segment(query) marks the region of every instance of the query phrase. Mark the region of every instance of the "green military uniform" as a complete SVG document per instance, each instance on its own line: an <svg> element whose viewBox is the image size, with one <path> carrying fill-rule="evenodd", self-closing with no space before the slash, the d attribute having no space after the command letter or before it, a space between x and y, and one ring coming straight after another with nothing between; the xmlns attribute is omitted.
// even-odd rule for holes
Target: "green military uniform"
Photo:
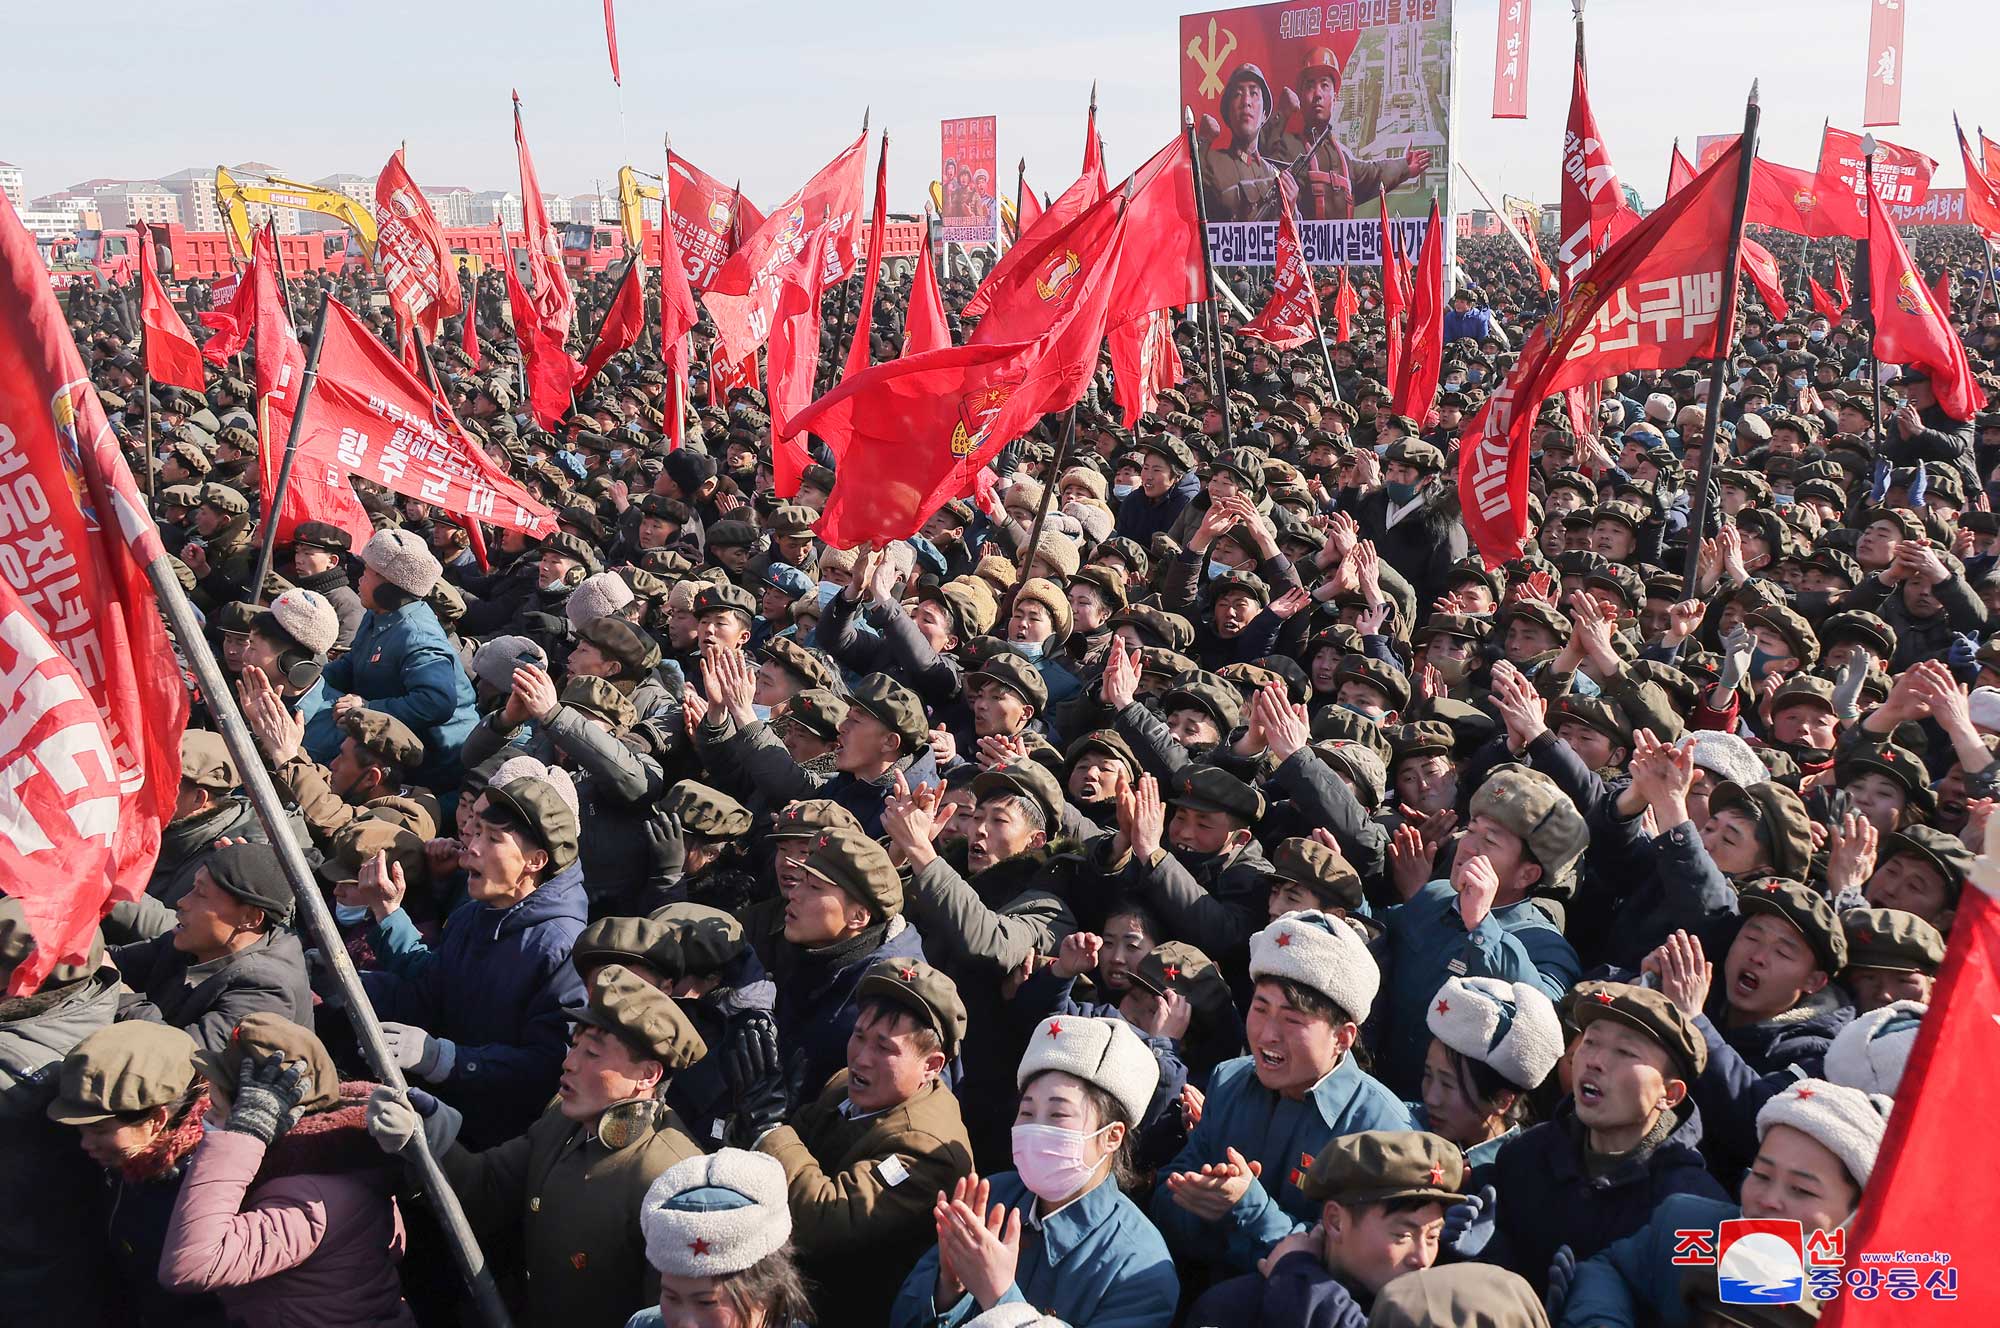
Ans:
<svg viewBox="0 0 2000 1328"><path fill-rule="evenodd" d="M1202 180L1208 203L1208 219L1211 223L1276 220L1279 214L1277 168L1253 145L1243 152L1205 147L1202 151Z"/></svg>
<svg viewBox="0 0 2000 1328"><path fill-rule="evenodd" d="M1407 182L1413 175L1401 157L1367 162L1353 157L1330 131L1306 155L1315 131L1296 133L1287 131L1280 119L1266 125L1261 142L1261 156L1272 173L1290 163L1299 182L1298 203L1301 220L1351 219L1357 202L1366 205Z"/></svg>

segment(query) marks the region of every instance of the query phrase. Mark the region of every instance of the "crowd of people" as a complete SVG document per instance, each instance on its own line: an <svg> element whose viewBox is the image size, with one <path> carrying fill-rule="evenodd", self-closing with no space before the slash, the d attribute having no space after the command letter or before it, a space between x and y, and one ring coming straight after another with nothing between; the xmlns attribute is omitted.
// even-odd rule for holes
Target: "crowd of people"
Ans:
<svg viewBox="0 0 2000 1328"><path fill-rule="evenodd" d="M445 1324L474 1321L442 1228L404 1163L422 1136L471 1221L520 1325L921 1326L1573 1325L1718 1323L1716 1270L1677 1266L1675 1233L1740 1215L1842 1229L1860 1204L2000 783L2000 414L1946 416L1919 368L1874 363L1865 319L1744 312L1711 421L1706 362L1607 382L1591 432L1551 403L1534 428L1533 533L1498 570L1469 550L1454 488L1459 435L1549 302L1510 240L1461 241L1443 383L1421 419L1393 412L1372 277L1351 338L1282 351L1180 318L1185 380L1128 430L1100 373L1069 429L1055 417L1000 452L991 494L952 502L889 547L826 548L813 525L841 476L822 449L793 496L773 492L769 414L755 387L709 400L704 320L682 447L668 445L669 385L656 343L617 355L552 431L528 418L496 273L464 274L480 367L451 328L435 353L465 432L560 514L546 539L487 529L483 566L461 517L356 481L374 533L301 523L256 585L261 475L271 453L242 364L212 367L206 393L144 385L126 291L73 291L71 327L290 818L266 827L202 697L183 743L179 798L146 894L113 908L90 955L0 1008L0 1318L35 1325ZM407 1092L375 1083L319 938L304 932L271 832L305 848ZM909 284L888 280L870 311L829 293L822 359L830 380L855 334L895 355ZM1973 277L1959 280L1956 322L1990 393L2000 308ZM337 297L394 337L369 277L294 279L300 316ZM1980 269L1971 233L1920 231L1919 261ZM0 965L10 972L34 945L18 902L0 898ZM1772 239L1793 283L1852 257ZM1812 1301L1731 1309L1730 1323L1808 1323ZM611 299L610 275L578 282L579 328ZM1694 477L1712 446L1717 484L1699 526ZM1254 313L1265 276L1223 274Z"/></svg>

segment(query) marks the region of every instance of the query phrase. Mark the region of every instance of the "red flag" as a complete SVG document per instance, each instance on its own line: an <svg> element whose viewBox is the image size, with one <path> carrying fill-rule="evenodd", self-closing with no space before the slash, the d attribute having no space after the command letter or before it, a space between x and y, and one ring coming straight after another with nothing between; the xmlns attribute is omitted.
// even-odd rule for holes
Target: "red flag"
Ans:
<svg viewBox="0 0 2000 1328"><path fill-rule="evenodd" d="M1030 244L1045 241L1048 235L1072 223L1102 198L1107 188L1100 140L1095 128L1095 103L1087 116L1086 136L1082 174L1047 210L1039 210L1032 225L1024 220L1019 228L1017 244L1002 255L962 312L962 317L983 319L994 296L1008 284L1018 281L1016 273L1024 259L1016 259L1016 251Z"/></svg>
<svg viewBox="0 0 2000 1328"><path fill-rule="evenodd" d="M1529 528L1528 483L1530 436L1539 408L1548 397L1633 369L1678 367L1694 357L1714 355L1719 330L1727 328L1732 312L1722 307L1734 190L1742 149L1740 141L1724 151L1713 166L1602 253L1563 306L1560 324L1540 323L1525 342L1513 371L1465 430L1459 472L1465 524L1486 562L1495 568L1516 555Z"/></svg>
<svg viewBox="0 0 2000 1328"><path fill-rule="evenodd" d="M1980 128L1977 132L1980 141L1983 172L1989 179L2000 181L2000 145L1987 137Z"/></svg>
<svg viewBox="0 0 2000 1328"><path fill-rule="evenodd" d="M668 202L676 244L682 256L688 282L696 294L705 290L727 258L741 246L743 236L755 232L765 221L763 214L736 189L711 177L677 154L668 155Z"/></svg>
<svg viewBox="0 0 2000 1328"><path fill-rule="evenodd" d="M300 521L324 521L346 530L358 548L373 534L372 524L341 471L302 455L293 468L281 512L271 511L304 372L305 356L291 324L287 304L279 288L273 229L269 225L256 233L246 284L253 289L255 344L254 369L259 437L269 442L258 450L262 520L275 523L278 543L284 543Z"/></svg>
<svg viewBox="0 0 2000 1328"><path fill-rule="evenodd" d="M614 0L604 0L603 5L604 20L611 70L615 85L622 86L620 72L614 9Z"/></svg>
<svg viewBox="0 0 2000 1328"><path fill-rule="evenodd" d="M1741 245L1741 267L1759 293L1766 308L1776 320L1782 322L1789 317L1790 307L1782 292L1782 273L1773 255L1761 244L1746 236Z"/></svg>
<svg viewBox="0 0 2000 1328"><path fill-rule="evenodd" d="M766 396L770 414L775 493L786 499L797 494L803 470L813 459L790 425L791 418L812 400L820 349L820 310L826 283L826 261L813 261L813 255L827 254L833 244L826 227L814 230L807 240L807 259L799 275L782 280L765 355Z"/></svg>
<svg viewBox="0 0 2000 1328"><path fill-rule="evenodd" d="M668 385L662 404L670 450L676 450L684 444L689 362L688 332L699 319L689 278L689 264L679 245L679 216L672 210L671 189L660 227L662 254L660 311L661 315L660 344L664 347ZM675 159L669 154L669 175L674 171Z"/></svg>
<svg viewBox="0 0 2000 1328"><path fill-rule="evenodd" d="M514 263L503 263L516 340L527 375L531 415L542 428L550 428L571 406L571 394L580 369L563 347L561 339L542 322L530 296L522 286Z"/></svg>
<svg viewBox="0 0 2000 1328"><path fill-rule="evenodd" d="M375 184L376 245L372 261L386 284L391 307L400 326L420 326L434 341L441 321L458 311L461 293L453 258L432 209L407 171L400 147L390 158Z"/></svg>
<svg viewBox="0 0 2000 1328"><path fill-rule="evenodd" d="M473 306L467 305L462 310L461 347L472 369L477 370L480 364L480 347L476 324L476 312Z"/></svg>
<svg viewBox="0 0 2000 1328"><path fill-rule="evenodd" d="M884 132L880 145L872 214L864 259L865 265L862 292L855 332L848 350L844 373L854 373L870 364L871 336L879 271L882 259L887 215L886 170L888 137Z"/></svg>
<svg viewBox="0 0 2000 1328"><path fill-rule="evenodd" d="M1281 213L1276 241L1272 293L1255 319L1237 329L1237 336L1262 340L1281 350L1299 345L1315 337L1317 295L1304 259L1295 210L1287 206Z"/></svg>
<svg viewBox="0 0 2000 1328"><path fill-rule="evenodd" d="M1589 104L1582 29L1577 26L1572 95L1562 161L1561 240L1558 253L1558 270L1565 295L1604 247L1636 221L1636 216L1627 205L1617 172L1610 159Z"/></svg>
<svg viewBox="0 0 2000 1328"><path fill-rule="evenodd" d="M1900 123L1900 106L1904 64L1904 6L1895 0L1876 0L1870 5L1871 11L1863 121L1864 127L1894 125Z"/></svg>
<svg viewBox="0 0 2000 1328"><path fill-rule="evenodd" d="M1975 382L1961 341L1949 323L1949 305L1923 286L1918 270L1909 257L1888 209L1879 205L1869 208L1870 308L1877 324L1874 352L1884 361L1921 367L1929 373L1931 389L1944 413L1959 421L1971 420L1985 398L1983 391Z"/></svg>
<svg viewBox="0 0 2000 1328"><path fill-rule="evenodd" d="M1530 0L1499 0L1493 99L1491 119L1523 119L1527 117L1527 91L1529 66Z"/></svg>
<svg viewBox="0 0 2000 1328"><path fill-rule="evenodd" d="M1080 398L1095 370L1119 260L1122 218L1114 206L1100 206L1085 215L1108 235L1078 236L1079 267L1050 291L1058 316L1045 333L1031 341L951 347L875 366L847 380L792 419L794 432L811 431L825 440L839 462L834 491L817 529L836 548L910 536L947 500L970 492L977 472L997 451L1045 414L1066 409Z"/></svg>
<svg viewBox="0 0 2000 1328"><path fill-rule="evenodd" d="M726 405L728 394L736 388L755 388L759 386L758 362L754 354L743 361L735 362L717 358L721 348L718 343L711 348L708 380L708 401L710 405Z"/></svg>
<svg viewBox="0 0 2000 1328"><path fill-rule="evenodd" d="M294 487L308 464L340 478L350 473L475 523L483 522L537 536L553 533L555 515L466 436L451 412L422 379L410 372L346 306L335 300L326 312L316 384L306 409L293 476Z"/></svg>
<svg viewBox="0 0 2000 1328"><path fill-rule="evenodd" d="M141 276L141 321L144 332L142 351L146 371L155 382L166 383L201 394L206 386L201 352L180 315L175 311L153 266L154 248L148 228L142 221L138 226L138 264Z"/></svg>
<svg viewBox="0 0 2000 1328"><path fill-rule="evenodd" d="M1746 208L1746 225L1764 225L1811 237L1844 236L1857 239L1863 233L1859 211L1849 214L1844 207L1821 208L1820 184L1815 171L1782 166L1761 158L1755 160Z"/></svg>
<svg viewBox="0 0 2000 1328"><path fill-rule="evenodd" d="M1975 155L1954 115L1954 126L1960 148L1966 180L1965 201L1967 219L1981 230L1989 240L2000 239L2000 186L1985 172L1981 159Z"/></svg>
<svg viewBox="0 0 2000 1328"><path fill-rule="evenodd" d="M1157 409L1159 394L1181 382L1184 367L1172 335L1173 325L1171 310L1159 310L1116 326L1107 334L1112 366L1114 398L1123 409L1124 429L1134 428L1139 418Z"/></svg>
<svg viewBox="0 0 2000 1328"><path fill-rule="evenodd" d="M1040 198L1031 186L1022 178L1017 205L1016 243L1027 236L1044 214L1045 208Z"/></svg>
<svg viewBox="0 0 2000 1328"><path fill-rule="evenodd" d="M1949 1251L1957 1300L1926 1312L1886 1295L1866 1301L1845 1293L1826 1306L1825 1328L1869 1328L1950 1318L1964 1323L1992 1323L2000 1313L2000 1267L1995 1267L1990 1229L1980 1208L1964 1204L1963 1177L1990 1173L2000 1162L2000 1127L1989 1082L1991 1068L2000 1055L2000 923L2000 906L1983 890L1969 885L1962 895L1942 967L1907 1062L1870 1179L1848 1231L1850 1268L1861 1253L1901 1250Z"/></svg>
<svg viewBox="0 0 2000 1328"><path fill-rule="evenodd" d="M1831 321L1838 322L1844 313L1845 305L1835 296L1827 292L1815 278L1809 278L1810 297L1815 311Z"/></svg>
<svg viewBox="0 0 2000 1328"><path fill-rule="evenodd" d="M1835 293L1844 312L1852 303L1852 292L1848 272L1836 263L1835 270Z"/></svg>
<svg viewBox="0 0 2000 1328"><path fill-rule="evenodd" d="M0 875L7 895L19 900L35 946L13 971L6 995L31 995L58 962L83 962L101 918L113 902L138 899L146 887L179 791L179 749L189 698L144 570L164 553L145 504L118 450L32 239L8 202L0 202L0 383L0 425L10 440L0 470L13 518L0 536L7 572L0 585L0 775L7 810L0 820Z"/></svg>
<svg viewBox="0 0 2000 1328"><path fill-rule="evenodd" d="M688 377L690 354L687 337L683 337L670 343L665 359L665 367L667 382L661 407L666 423L666 434L669 450L677 450L684 445L689 386Z"/></svg>
<svg viewBox="0 0 2000 1328"><path fill-rule="evenodd" d="M529 272L533 285L531 305L547 339L552 339L558 349L569 333L574 316L574 299L563 270L560 239L549 219L523 129L518 93L514 95L514 115L523 225L529 257Z"/></svg>
<svg viewBox="0 0 2000 1328"><path fill-rule="evenodd" d="M824 167L796 193L776 207L760 228L725 262L702 297L713 318L729 357L740 361L766 342L778 304L781 285L788 280L803 287L807 281L806 254L821 252L804 243L808 234L827 225L835 263L822 278L833 282L853 268L855 223L860 209L866 150L865 133Z"/></svg>
<svg viewBox="0 0 2000 1328"><path fill-rule="evenodd" d="M1349 280L1349 272L1346 266L1339 268L1339 285L1334 304L1334 311L1338 341L1346 342L1352 339L1352 320L1358 312L1358 299Z"/></svg>
<svg viewBox="0 0 2000 1328"><path fill-rule="evenodd" d="M1948 265L1933 282L1930 288L1938 308L1948 319L1953 306L1953 283Z"/></svg>
<svg viewBox="0 0 2000 1328"><path fill-rule="evenodd" d="M1670 199L1691 181L1696 173L1693 165L1681 152L1676 141L1671 151L1669 176L1665 196Z"/></svg>
<svg viewBox="0 0 2000 1328"><path fill-rule="evenodd" d="M1821 226L1840 228L1823 232L1851 235L1858 239L1865 229L1867 213L1863 205L1863 194L1868 185L1869 171L1860 134L1828 127L1824 132L1815 186L1822 209L1827 215ZM1874 195L1884 204L1915 207L1924 203L1937 162L1921 152L1878 140L1873 170Z"/></svg>
<svg viewBox="0 0 2000 1328"><path fill-rule="evenodd" d="M1403 263L1399 239L1389 224L1385 193L1382 193L1379 219L1381 266L1381 279L1385 333L1384 384L1394 384L1400 372L1401 352L1407 333L1407 299L1403 283Z"/></svg>
<svg viewBox="0 0 2000 1328"><path fill-rule="evenodd" d="M1422 424L1433 404L1441 375L1444 344L1444 300L1443 230L1437 205L1433 200L1425 238L1417 265L1405 351L1402 359L1400 379L1391 393L1395 411Z"/></svg>
<svg viewBox="0 0 2000 1328"><path fill-rule="evenodd" d="M925 248L919 256L910 294L902 354L905 357L952 345L948 321L936 275L927 221Z"/></svg>
<svg viewBox="0 0 2000 1328"><path fill-rule="evenodd" d="M231 276L232 287L224 304L197 315L203 325L216 333L201 348L203 357L210 363L222 365L247 345L255 323L256 297L251 272L259 252L270 252L267 246L253 245L253 251L242 273Z"/></svg>
<svg viewBox="0 0 2000 1328"><path fill-rule="evenodd" d="M612 356L636 344L646 325L646 308L643 261L636 253L631 259L599 327L596 339L576 380L576 387L584 387L593 380Z"/></svg>

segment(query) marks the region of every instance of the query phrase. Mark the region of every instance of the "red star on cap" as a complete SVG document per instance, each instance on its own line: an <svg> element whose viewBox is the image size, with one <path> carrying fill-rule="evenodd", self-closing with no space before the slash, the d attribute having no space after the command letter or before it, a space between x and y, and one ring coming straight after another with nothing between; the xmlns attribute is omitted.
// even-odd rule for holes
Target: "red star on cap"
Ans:
<svg viewBox="0 0 2000 1328"><path fill-rule="evenodd" d="M1604 1005L1609 1005L1614 1002L1614 998L1609 992L1599 991L1592 994L1595 1000Z"/></svg>
<svg viewBox="0 0 2000 1328"><path fill-rule="evenodd" d="M690 1250L697 1256L705 1256L709 1251L710 1245L705 1239L697 1238L688 1242Z"/></svg>
<svg viewBox="0 0 2000 1328"><path fill-rule="evenodd" d="M1817 1090L1806 1088L1801 1088L1795 1093L1798 1100L1806 1100L1815 1096Z"/></svg>
<svg viewBox="0 0 2000 1328"><path fill-rule="evenodd" d="M570 1255L570 1262L576 1270L583 1271L587 1264L587 1253L579 1251Z"/></svg>
<svg viewBox="0 0 2000 1328"><path fill-rule="evenodd" d="M1275 944L1280 947L1288 947L1292 939L1291 934L1287 932L1282 932L1275 940Z"/></svg>
<svg viewBox="0 0 2000 1328"><path fill-rule="evenodd" d="M1434 1185L1442 1184L1444 1179L1444 1172L1441 1166L1434 1165L1430 1170L1429 1175L1430 1183Z"/></svg>
<svg viewBox="0 0 2000 1328"><path fill-rule="evenodd" d="M1180 975L1180 971L1177 965L1165 965L1162 970L1163 976L1169 981L1176 981Z"/></svg>
<svg viewBox="0 0 2000 1328"><path fill-rule="evenodd" d="M914 981L917 975L917 970L913 967L907 967L900 970L900 976L905 982Z"/></svg>
<svg viewBox="0 0 2000 1328"><path fill-rule="evenodd" d="M1436 1008L1438 1013L1445 1014L1449 1012L1449 1006L1446 1000L1440 999L1437 1004Z"/></svg>
<svg viewBox="0 0 2000 1328"><path fill-rule="evenodd" d="M1060 1036L1061 1031L1059 1021L1052 1020L1047 1030L1047 1036L1052 1038Z"/></svg>

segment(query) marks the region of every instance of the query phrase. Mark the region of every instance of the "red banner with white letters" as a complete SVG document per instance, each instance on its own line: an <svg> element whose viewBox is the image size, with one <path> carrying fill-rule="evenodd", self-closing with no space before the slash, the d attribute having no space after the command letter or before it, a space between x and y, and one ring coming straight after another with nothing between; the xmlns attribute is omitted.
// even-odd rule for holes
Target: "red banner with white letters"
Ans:
<svg viewBox="0 0 2000 1328"><path fill-rule="evenodd" d="M1867 127L1899 124L1904 64L1904 7L1908 0L1871 0L1868 66L1862 124Z"/></svg>
<svg viewBox="0 0 2000 1328"><path fill-rule="evenodd" d="M1492 119L1522 119L1527 117L1527 89L1529 69L1530 0L1500 0L1495 65Z"/></svg>

